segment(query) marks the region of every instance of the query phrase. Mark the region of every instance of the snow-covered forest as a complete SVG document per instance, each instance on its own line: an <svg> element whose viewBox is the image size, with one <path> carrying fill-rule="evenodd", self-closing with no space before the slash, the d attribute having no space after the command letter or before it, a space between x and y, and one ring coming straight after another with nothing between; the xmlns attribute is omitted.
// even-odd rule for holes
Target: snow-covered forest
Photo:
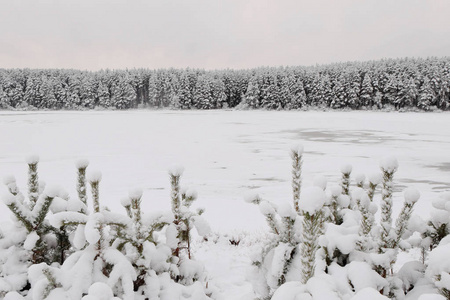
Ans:
<svg viewBox="0 0 450 300"><path fill-rule="evenodd" d="M450 58L446 58L408 59L388 59L376 61L340 63L310 67L289 67L207 71L198 69L169 69L151 70L147 69L88 71L49 69L38 70L32 69L0 69L0 109L65 109L69 110L102 108L111 109L125 109L141 107L187 109L257 108L283 110L317 108L380 109L389 109L448 110L450 106Z"/></svg>

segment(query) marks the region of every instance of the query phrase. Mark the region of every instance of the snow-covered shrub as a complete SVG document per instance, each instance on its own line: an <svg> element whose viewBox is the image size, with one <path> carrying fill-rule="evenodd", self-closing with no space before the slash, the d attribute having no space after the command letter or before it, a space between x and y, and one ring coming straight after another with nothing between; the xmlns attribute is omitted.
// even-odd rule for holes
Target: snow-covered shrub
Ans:
<svg viewBox="0 0 450 300"><path fill-rule="evenodd" d="M171 187L171 199L173 218L173 223L166 229L167 244L172 248L173 260L178 266L178 271L173 274L174 279L178 282L186 284L190 284L201 279L202 271L203 267L201 263L192 260L191 245L191 232L194 227L200 236L207 236L210 232L210 226L202 216L204 209L200 208L195 211L190 210L191 205L197 199L197 193L194 191L180 188L180 179L183 172L183 168L177 167L169 171Z"/></svg>
<svg viewBox="0 0 450 300"><path fill-rule="evenodd" d="M39 182L38 167L39 157L31 156L27 158L28 170L28 198L24 196L20 190L13 175L3 179L9 193L3 196L3 201L13 214L13 224L7 228L3 228L4 233L0 240L0 259L1 263L0 276L0 295L10 291L28 290L30 285L26 271L30 265L44 263L49 265L54 263L63 264L70 246L65 228L52 226L46 218L49 212L57 212L80 206L70 202L65 192L58 188L45 188L44 182Z"/></svg>
<svg viewBox="0 0 450 300"><path fill-rule="evenodd" d="M130 191L129 196L121 202L126 210L126 215L114 213L100 205L100 184L102 176L100 172L91 172L88 182L91 188L92 209L88 209L86 170L89 163L85 160L79 160L76 165L78 172L76 188L78 199L71 199L66 192L59 189L44 189L38 180L37 165L38 159L33 157L29 159L28 200L22 195L13 177L7 177L4 181L10 194L2 198L13 213L14 224L2 226L0 230L0 298L17 299L153 299L171 300L185 297L182 299L210 299L206 294L212 293L212 288L205 288L206 273L202 264L193 260L190 246L192 229L196 228L199 235L209 234L209 224L202 218L203 209L194 212L189 209L197 194L190 191L180 191L179 183L181 172L171 172L172 194L172 212L149 214L144 214L141 210L142 191L138 189Z"/></svg>
<svg viewBox="0 0 450 300"><path fill-rule="evenodd" d="M344 268L354 262L364 262L382 277L387 279L385 286L377 287L382 293L391 297L401 297L406 292L402 287L402 282L393 272L393 265L396 261L399 250L412 248L407 240L414 229L408 228L413 208L420 196L417 190L411 188L404 190L404 201L403 206L394 226L392 216L393 176L398 167L398 161L394 158L385 158L380 165L382 174L381 189L381 211L380 222L376 221L374 217L378 209L377 205L373 200L376 187L379 183L380 175L370 175L367 186L360 175L356 180L356 187L349 192L351 201L348 209L341 209L340 215L344 221L340 224L327 223L324 237L321 242L326 254L325 259L327 264L326 273L334 263ZM347 196L343 194L334 198Z"/></svg>
<svg viewBox="0 0 450 300"><path fill-rule="evenodd" d="M351 186L351 165L341 167L342 178L338 184L328 186L324 180L314 179L314 187L297 194L300 189L300 159L294 157L293 171L294 209L289 205L275 205L256 196L249 197L249 201L258 205L271 230L271 239L255 260L259 273L259 284L255 284L255 291L263 298L268 297L276 291L273 298L281 299L295 289L294 294L314 298L322 292L314 290L313 286L320 281L324 284L322 293L329 289L328 299L354 296L360 298L373 292L381 299L383 295L393 298L402 298L418 284L429 284L418 281L424 277L424 266L418 261L413 278L405 276L405 272L413 269L404 269L398 275L392 271L400 250L407 250L414 246L414 242L409 239L415 230L421 232L410 222L414 206L420 197L418 190L409 188L404 191L404 202L400 213L394 221L392 216L394 176L399 164L395 158L385 158L380 162L381 173L368 176L357 175L355 179L356 186ZM381 185L381 197L374 200L376 189ZM375 220L375 213L381 209L380 221ZM443 203L435 200L435 206L444 207ZM435 221L435 229L443 225ZM298 282L295 286L290 281Z"/></svg>
<svg viewBox="0 0 450 300"><path fill-rule="evenodd" d="M450 219L450 193L447 192L442 194L432 202L433 208L428 226L426 226L423 235L425 238L422 247L427 246L431 251L427 262L428 266L426 272L429 277L434 280L436 286L447 299L450 299L450 265L449 261L450 253L450 237L449 233Z"/></svg>
<svg viewBox="0 0 450 300"><path fill-rule="evenodd" d="M262 199L257 195L248 196L246 201L258 205L261 212L265 217L271 231L271 235L265 247L253 258L255 267L255 275L262 284L255 284L256 292L263 297L268 297L281 285L290 280L301 280L305 282L314 275L315 258L318 247L318 239L322 232L325 216L322 209L325 202L325 195L323 189L323 180L318 180L320 186L310 187L301 192L301 171L303 151L302 145L291 148L292 168L292 183L293 195L292 206L287 202L278 205Z"/></svg>

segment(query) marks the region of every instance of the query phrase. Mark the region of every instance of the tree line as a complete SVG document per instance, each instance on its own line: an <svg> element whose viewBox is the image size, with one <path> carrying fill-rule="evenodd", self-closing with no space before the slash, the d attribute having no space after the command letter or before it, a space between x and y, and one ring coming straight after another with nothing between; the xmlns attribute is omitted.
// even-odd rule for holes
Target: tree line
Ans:
<svg viewBox="0 0 450 300"><path fill-rule="evenodd" d="M218 109L225 108L274 109L278 110L318 108L379 109L393 108L397 109L450 110L450 57L437 58L423 58L385 59L376 61L340 63L307 67L265 67L253 69L239 70L163 69L154 70L146 69L88 71L59 69L0 69L0 109L93 109L97 108L118 109L127 109L140 107L186 109Z"/></svg>

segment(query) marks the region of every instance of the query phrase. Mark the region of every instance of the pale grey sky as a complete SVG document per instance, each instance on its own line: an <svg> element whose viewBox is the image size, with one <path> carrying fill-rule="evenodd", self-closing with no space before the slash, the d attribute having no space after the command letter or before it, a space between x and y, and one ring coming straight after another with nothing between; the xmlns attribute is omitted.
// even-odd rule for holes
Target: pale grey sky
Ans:
<svg viewBox="0 0 450 300"><path fill-rule="evenodd" d="M404 57L450 56L450 0L272 0L116 0L103 1L91 0L2 0L0 6L0 68L70 68L96 70L103 68L117 69L132 68L183 68L187 67L212 69L233 68L237 69L261 66L312 65L332 62Z"/></svg>

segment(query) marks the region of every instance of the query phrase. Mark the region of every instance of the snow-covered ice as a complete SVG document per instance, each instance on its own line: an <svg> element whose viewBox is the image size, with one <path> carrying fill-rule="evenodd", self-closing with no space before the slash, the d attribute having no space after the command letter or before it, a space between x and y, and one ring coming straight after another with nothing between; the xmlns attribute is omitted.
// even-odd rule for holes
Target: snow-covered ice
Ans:
<svg viewBox="0 0 450 300"><path fill-rule="evenodd" d="M310 193L311 204L303 200L303 209L313 212L323 204L325 195L324 189L328 183L327 193L339 194L342 188L337 185L342 170L352 171L352 185L367 178L372 183L380 183L379 166L389 170L398 169L394 177L394 216L398 215L404 200L412 203L418 201L414 211L424 217L432 213L436 222L448 220L450 208L449 195L441 192L450 191L450 119L448 113L423 114L418 113L346 112L186 111L137 111L103 112L86 112L0 112L0 177L15 175L17 180L7 177L6 182L26 189L27 167L23 159L30 153L39 154L39 177L51 186L58 185L69 191L71 199L76 199L76 168L89 165L87 172L89 180L100 181L100 202L115 212L125 213L122 205L130 204L129 199L142 195L142 211L148 215L163 210L170 210L170 187L168 170L179 174L183 168L170 169L175 163L184 167L181 185L194 188L198 193L198 199L193 206L205 207L205 214L193 220L198 233L244 231L249 233L239 237L241 244L247 243L246 247L231 246L228 240L197 244L194 254L204 265L212 284L224 300L255 298L246 270L250 264L251 253L258 245L249 246L253 230L268 230L264 218L255 206L244 202L244 197L249 194L262 196L259 208L266 215L276 209L283 217L292 213L291 161L289 153L293 149L303 152L302 192ZM347 272L357 286L354 299L384 298L375 291L385 283L373 278L358 277L360 266L355 263ZM92 244L98 241L97 224L101 219L78 220L79 215L67 211L65 217L88 223L79 227L72 238L77 247L84 247L86 240ZM322 278L317 278L305 288L293 283L291 287L279 291L279 297L289 297L293 291L304 291L305 295L325 293L333 296L339 287L320 291ZM345 253L355 245L359 224L351 224L346 228L348 240L333 240L332 236L327 236L329 244ZM438 262L449 251L446 243L430 255L430 260ZM170 225L164 233L168 244L177 244L176 233ZM428 270L435 275L447 270L449 266L436 263L440 268ZM85 299L92 299L103 287L92 287ZM341 196L338 200L341 206L348 206L351 198ZM0 210L0 218L9 218L9 210L4 206ZM63 205L65 200L56 198L54 210ZM50 217L51 224L60 224L63 219ZM450 278L443 276L441 286L448 286ZM32 245L37 237L29 236L26 243ZM301 143L305 148L291 148L295 143ZM1 185L0 194L5 194L6 187ZM368 209L375 214L375 204ZM248 196L248 201L256 200L255 196ZM16 299L12 292L7 299ZM93 170L102 170L97 175ZM5 202L13 200L6 197Z"/></svg>
<svg viewBox="0 0 450 300"><path fill-rule="evenodd" d="M106 112L0 112L0 177L14 174L21 189L26 187L26 166L23 159L31 153L39 154L39 176L49 184L60 184L75 197L76 171L74 163L82 158L89 158L88 176L94 170L101 170L103 177L100 187L101 202L113 210L123 211L120 201L132 187L142 187L144 191L142 206L144 211L170 209L170 187L167 170L175 164L181 164L185 169L181 185L194 187L198 192L197 204L206 208L205 216L214 230L228 231L234 229L254 230L266 225L257 210L243 201L243 196L250 191L256 192L264 199L275 201L291 201L290 175L291 161L289 154L292 145L301 143L304 147L303 160L303 186L311 186L316 175L325 176L331 183L341 177L340 168L343 164L351 164L354 172L370 175L379 171L380 158L396 156L400 167L394 177L396 192L411 185L419 190L422 196L415 210L427 215L429 208L427 204L434 193L450 190L450 119L448 113L345 112L245 111L128 111ZM397 192L394 199L394 209L400 209L404 196ZM0 213L3 217L8 212L5 207Z"/></svg>

